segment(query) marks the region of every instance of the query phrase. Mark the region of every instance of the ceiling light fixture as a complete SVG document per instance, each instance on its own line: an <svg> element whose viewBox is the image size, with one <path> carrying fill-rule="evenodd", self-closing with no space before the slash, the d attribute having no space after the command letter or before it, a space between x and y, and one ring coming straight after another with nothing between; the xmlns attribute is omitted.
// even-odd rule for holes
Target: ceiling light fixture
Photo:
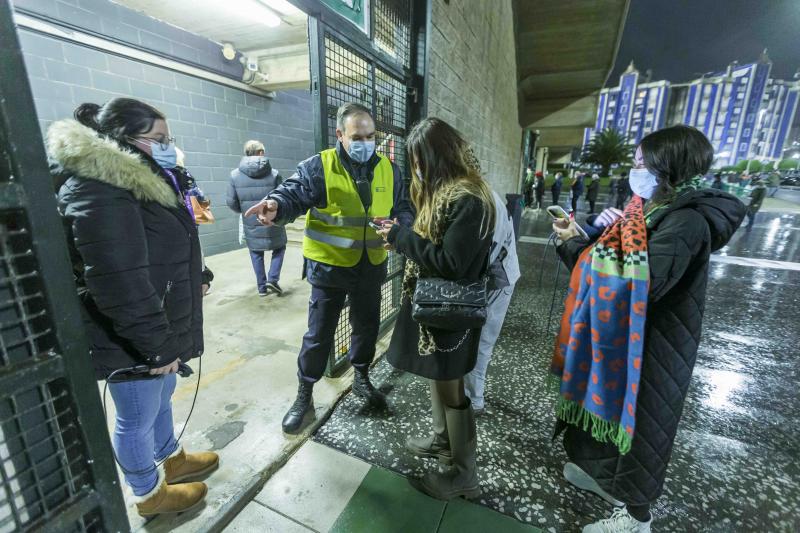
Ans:
<svg viewBox="0 0 800 533"><path fill-rule="evenodd" d="M298 14L303 12L287 0L258 0L261 4L265 5L276 12L281 15L293 15Z"/></svg>
<svg viewBox="0 0 800 533"><path fill-rule="evenodd" d="M227 0L227 4L242 15L246 16L256 22L272 28L277 27L281 24L281 18L267 5L258 0Z"/></svg>

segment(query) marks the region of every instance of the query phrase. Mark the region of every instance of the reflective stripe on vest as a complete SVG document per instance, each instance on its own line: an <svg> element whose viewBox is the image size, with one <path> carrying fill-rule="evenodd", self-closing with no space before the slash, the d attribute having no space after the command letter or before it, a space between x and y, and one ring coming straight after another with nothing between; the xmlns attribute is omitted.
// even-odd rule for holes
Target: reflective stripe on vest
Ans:
<svg viewBox="0 0 800 533"><path fill-rule="evenodd" d="M341 164L335 149L320 152L324 174L327 204L325 208L312 208L307 212L303 248L304 257L334 266L351 267L359 263L366 249L371 264L379 265L386 260L387 253L383 248L384 241L367 223L374 218L389 218L393 204L394 174L391 163L386 157L379 154L380 160L376 166L371 184L372 205L366 213L354 181Z"/></svg>

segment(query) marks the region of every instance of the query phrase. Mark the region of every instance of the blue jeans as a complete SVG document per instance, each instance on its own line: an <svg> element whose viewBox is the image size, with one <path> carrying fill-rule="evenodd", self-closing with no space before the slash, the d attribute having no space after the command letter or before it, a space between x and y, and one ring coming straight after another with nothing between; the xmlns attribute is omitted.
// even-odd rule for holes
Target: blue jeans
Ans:
<svg viewBox="0 0 800 533"><path fill-rule="evenodd" d="M126 483L132 488L134 495L143 496L155 488L158 478L156 463L161 461L176 451L178 446L174 433L171 403L171 398L176 386L176 374L171 374L151 379L109 383L109 388L116 407L116 423L113 439L114 449L125 476Z"/></svg>
<svg viewBox="0 0 800 533"><path fill-rule="evenodd" d="M265 292L267 282L273 283L277 283L279 280L286 248L282 247L277 249L272 250L272 256L268 276L265 270L264 259L265 252L261 250L250 250L250 254L251 260L256 277L259 292Z"/></svg>

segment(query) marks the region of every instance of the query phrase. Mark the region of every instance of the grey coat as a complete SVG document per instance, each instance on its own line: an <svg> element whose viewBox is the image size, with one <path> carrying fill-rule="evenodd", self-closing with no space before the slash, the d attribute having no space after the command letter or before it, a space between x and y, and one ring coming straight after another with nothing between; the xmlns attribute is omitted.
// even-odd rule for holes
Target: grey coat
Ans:
<svg viewBox="0 0 800 533"><path fill-rule="evenodd" d="M262 200L280 184L284 181L277 171L272 168L267 158L263 156L244 156L241 161L238 168L232 171L227 193L227 206L237 213L243 213ZM256 216L244 217L244 233L248 249L258 251L279 249L286 246L287 240L285 228L278 226L267 227L259 223Z"/></svg>

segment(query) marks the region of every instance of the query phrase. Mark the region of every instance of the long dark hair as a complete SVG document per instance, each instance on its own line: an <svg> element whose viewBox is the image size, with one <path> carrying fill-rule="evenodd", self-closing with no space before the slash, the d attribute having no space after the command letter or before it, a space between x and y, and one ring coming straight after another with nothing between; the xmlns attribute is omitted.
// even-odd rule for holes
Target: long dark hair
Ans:
<svg viewBox="0 0 800 533"><path fill-rule="evenodd" d="M644 137L640 144L646 168L658 178L659 186L652 200L659 203L671 201L675 195L675 188L699 175L705 175L712 165L714 156L714 149L707 137L696 128L684 125L677 125L659 130Z"/></svg>
<svg viewBox="0 0 800 533"><path fill-rule="evenodd" d="M484 204L485 216L482 225L483 238L494 226L494 199L490 188L480 174L468 143L458 131L442 119L431 117L422 120L413 127L406 140L408 158L409 164L418 163L421 177L414 176L411 183L410 195L417 212L414 228L421 236L430 237L433 233L436 215L435 210L440 200L451 204L468 193L476 197Z"/></svg>
<svg viewBox="0 0 800 533"><path fill-rule="evenodd" d="M154 122L159 119L165 120L165 116L155 108L139 100L128 98L115 98L101 106L94 103L84 103L77 107L74 113L74 118L82 124L107 136L119 141L123 141L128 137L149 132L153 127Z"/></svg>

